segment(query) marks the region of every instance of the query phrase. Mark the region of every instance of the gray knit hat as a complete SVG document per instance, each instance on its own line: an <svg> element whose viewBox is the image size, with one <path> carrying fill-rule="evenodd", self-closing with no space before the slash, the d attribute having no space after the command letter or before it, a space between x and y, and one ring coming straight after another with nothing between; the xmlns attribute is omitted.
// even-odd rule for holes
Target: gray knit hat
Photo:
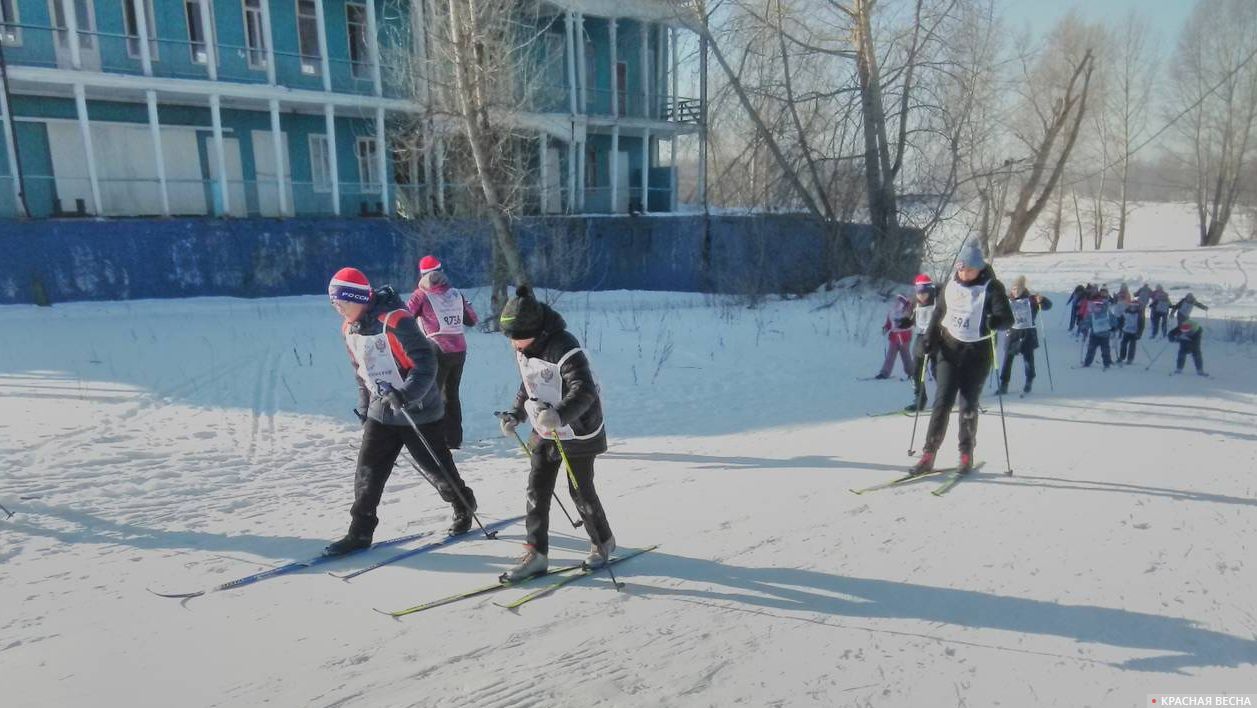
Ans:
<svg viewBox="0 0 1257 708"><path fill-rule="evenodd" d="M971 237L965 242L960 251L957 262L960 267L980 269L986 267L986 261L983 255L980 243L976 237Z"/></svg>

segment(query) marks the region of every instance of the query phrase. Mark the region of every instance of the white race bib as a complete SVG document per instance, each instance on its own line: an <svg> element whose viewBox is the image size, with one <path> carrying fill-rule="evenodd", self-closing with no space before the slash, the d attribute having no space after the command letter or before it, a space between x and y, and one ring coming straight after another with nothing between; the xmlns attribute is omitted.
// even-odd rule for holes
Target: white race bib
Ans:
<svg viewBox="0 0 1257 708"><path fill-rule="evenodd" d="M953 279L949 281L945 291L946 314L943 325L954 339L963 342L976 342L983 339L981 332L985 300L987 292L987 284L965 286Z"/></svg>
<svg viewBox="0 0 1257 708"><path fill-rule="evenodd" d="M386 332L382 331L379 335L345 334L347 345L357 364L357 374L373 397L378 396L378 383L382 381L396 388L402 388L403 379L391 350Z"/></svg>
<svg viewBox="0 0 1257 708"><path fill-rule="evenodd" d="M563 399L563 383L561 373L561 366L567 359L584 350L577 348L566 353L558 363L551 363L538 358L528 358L521 352L516 351L517 363L528 399L524 405L532 427L541 437L552 438L555 431L543 429L537 424L537 416L544 403L556 408ZM565 425L557 431L561 440L583 440L595 437L601 432L602 427L584 436L577 436L570 425Z"/></svg>
<svg viewBox="0 0 1257 708"><path fill-rule="evenodd" d="M917 334L924 335L927 329L935 308L935 304L925 305L918 304L915 308L914 318L915 320L915 330Z"/></svg>
<svg viewBox="0 0 1257 708"><path fill-rule="evenodd" d="M464 311L462 294L456 289L450 288L444 293L427 292L427 298L433 309L438 325L438 331L424 333L430 337L437 334L448 335L460 335L464 333L463 318Z"/></svg>
<svg viewBox="0 0 1257 708"><path fill-rule="evenodd" d="M1030 297L1010 300L1014 321L1012 328L1021 330L1026 329L1031 329L1034 327L1032 306Z"/></svg>
<svg viewBox="0 0 1257 708"><path fill-rule="evenodd" d="M1111 328L1109 316L1108 307L1102 302L1094 302L1089 305L1089 324L1093 335L1107 334Z"/></svg>
<svg viewBox="0 0 1257 708"><path fill-rule="evenodd" d="M1123 331L1130 334L1134 334L1137 333L1139 320L1138 313L1127 312L1124 316L1123 325Z"/></svg>

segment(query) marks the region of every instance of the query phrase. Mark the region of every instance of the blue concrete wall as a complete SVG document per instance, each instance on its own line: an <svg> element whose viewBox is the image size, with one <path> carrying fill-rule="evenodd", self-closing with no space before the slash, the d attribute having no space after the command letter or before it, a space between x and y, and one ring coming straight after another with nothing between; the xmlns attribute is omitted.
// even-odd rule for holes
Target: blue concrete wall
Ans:
<svg viewBox="0 0 1257 708"><path fill-rule="evenodd" d="M438 254L460 284L486 284L490 228L482 222L434 220L403 222L380 219L256 220L175 219L115 221L59 220L0 222L0 246L8 256L0 262L0 304L205 296L260 297L323 293L331 273L346 264L362 268L375 283L394 283L407 289L414 284L416 259L429 252ZM518 236L531 274L540 285L577 290L631 289L738 293L809 292L828 279L858 272L871 238L866 226L844 225L834 229L809 217L764 215L745 217L690 217L525 219L519 223ZM919 264L919 238L913 235L894 260L906 278Z"/></svg>

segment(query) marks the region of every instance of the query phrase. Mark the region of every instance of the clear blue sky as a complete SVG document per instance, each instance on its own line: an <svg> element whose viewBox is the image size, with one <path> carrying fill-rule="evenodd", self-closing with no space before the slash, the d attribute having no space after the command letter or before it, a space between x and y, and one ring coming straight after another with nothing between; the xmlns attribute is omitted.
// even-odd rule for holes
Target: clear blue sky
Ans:
<svg viewBox="0 0 1257 708"><path fill-rule="evenodd" d="M1011 31L1017 32L1028 25L1035 36L1042 36L1072 7L1077 7L1081 16L1090 21L1103 21L1107 23L1119 21L1134 7L1147 21L1151 30L1157 35L1157 43L1165 53L1171 51L1177 40L1179 31L1195 4L1193 0L1060 0L1000 0Z"/></svg>

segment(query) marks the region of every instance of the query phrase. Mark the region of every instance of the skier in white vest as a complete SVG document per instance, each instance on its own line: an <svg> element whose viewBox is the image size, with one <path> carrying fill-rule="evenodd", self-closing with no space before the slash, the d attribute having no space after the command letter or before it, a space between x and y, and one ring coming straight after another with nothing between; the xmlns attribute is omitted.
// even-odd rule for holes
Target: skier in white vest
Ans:
<svg viewBox="0 0 1257 708"><path fill-rule="evenodd" d="M470 303L460 291L452 286L436 256L429 255L422 258L419 263L420 281L407 302L406 308L417 320L423 333L436 345L438 361L437 384L445 406L444 426L446 442L451 450L460 449L463 438L460 386L467 355L465 328L478 324L478 317Z"/></svg>
<svg viewBox="0 0 1257 708"><path fill-rule="evenodd" d="M593 544L585 562L591 567L600 567L617 545L594 485L594 458L608 449L598 388L588 358L575 337L567 331L565 321L555 310L537 300L529 287L521 286L504 307L499 318L502 333L511 339L522 382L510 411L501 420L502 434L513 437L516 427L527 419L533 430L528 444L531 454L527 494L525 551L516 565L503 575L505 580L515 581L543 573L548 569L548 532L550 504L560 467L570 462L569 490Z"/></svg>
<svg viewBox="0 0 1257 708"><path fill-rule="evenodd" d="M957 471L962 474L972 471L981 392L994 361L993 337L996 331L1006 329L1014 322L1005 289L985 260L978 242L971 238L961 249L955 273L944 288L925 334L925 352L937 356L936 375L936 394L921 458L912 469L913 474L923 474L933 470L937 451L945 437L951 411L959 396L960 409L959 436L960 459Z"/></svg>
<svg viewBox="0 0 1257 708"><path fill-rule="evenodd" d="M1010 381L1012 364L1016 356L1020 354L1024 358L1025 379L1023 393L1031 393L1032 383L1036 375L1035 364L1035 351L1039 346L1037 326L1037 317L1039 312L1051 309L1052 303L1047 297L1028 292L1025 276L1017 276L1009 293L1013 322L1011 327L1007 332L1005 351L1000 370L1000 378L997 396L1007 394Z"/></svg>
<svg viewBox="0 0 1257 708"><path fill-rule="evenodd" d="M362 423L362 439L356 465L351 523L347 535L325 548L325 556L341 555L369 547L378 521L376 513L384 488L404 445L437 488L442 498L455 510L449 533L455 536L470 530L476 508L475 496L461 478L444 439L442 427L443 403L435 384L437 367L435 347L426 339L396 293L388 286L373 291L364 273L354 268L341 268L328 285L332 305L343 319L342 334L357 378L359 403L355 411ZM420 440L411 419L428 444ZM404 408L405 414L394 406L399 402Z"/></svg>
<svg viewBox="0 0 1257 708"><path fill-rule="evenodd" d="M937 288L928 274L918 274L914 280L915 302L911 317L912 330L914 334L912 353L914 359L913 382L914 398L912 403L905 407L906 412L924 411L928 400L924 381L924 369L931 358L926 356L924 348L924 335L930 322L937 298Z"/></svg>

